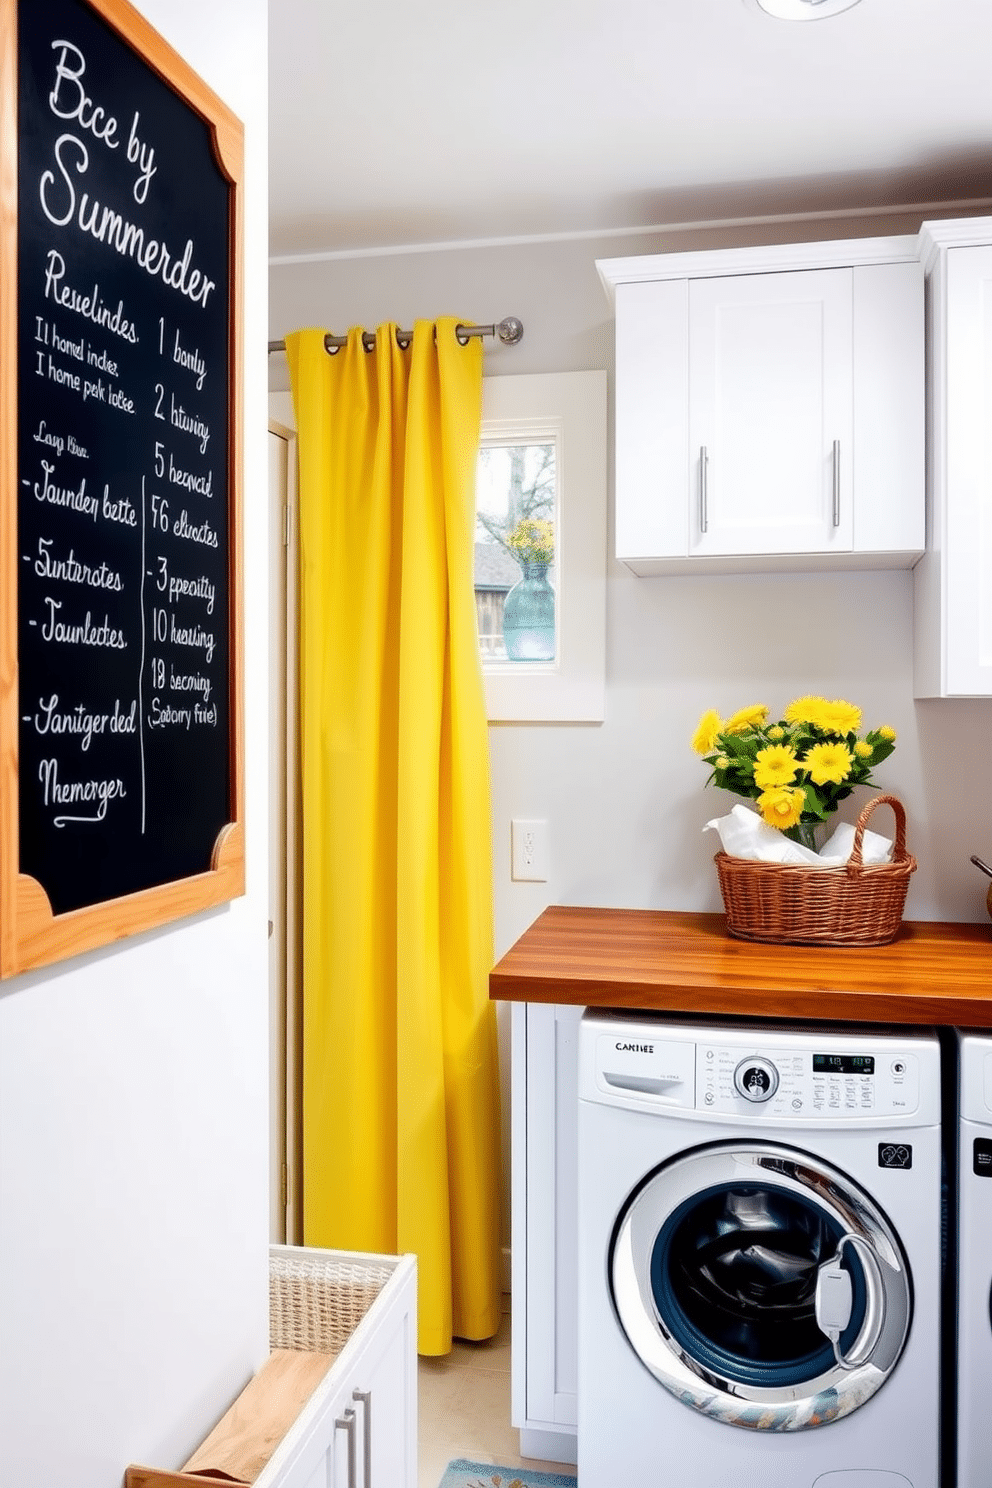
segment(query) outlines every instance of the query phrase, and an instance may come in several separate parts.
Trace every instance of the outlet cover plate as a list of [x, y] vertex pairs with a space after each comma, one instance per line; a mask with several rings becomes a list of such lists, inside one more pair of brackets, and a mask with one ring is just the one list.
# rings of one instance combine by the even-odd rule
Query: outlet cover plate
[[511, 819], [511, 880], [516, 881], [545, 882], [549, 875], [548, 848], [548, 825], [546, 820], [533, 820]]

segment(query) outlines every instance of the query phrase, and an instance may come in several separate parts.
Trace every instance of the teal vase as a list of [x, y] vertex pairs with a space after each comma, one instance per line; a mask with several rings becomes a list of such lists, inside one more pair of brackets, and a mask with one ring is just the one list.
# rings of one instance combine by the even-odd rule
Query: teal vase
[[508, 659], [523, 661], [546, 661], [554, 659], [556, 648], [555, 625], [555, 593], [547, 577], [548, 563], [524, 561], [521, 565], [524, 577], [507, 593], [503, 614], [502, 628]]

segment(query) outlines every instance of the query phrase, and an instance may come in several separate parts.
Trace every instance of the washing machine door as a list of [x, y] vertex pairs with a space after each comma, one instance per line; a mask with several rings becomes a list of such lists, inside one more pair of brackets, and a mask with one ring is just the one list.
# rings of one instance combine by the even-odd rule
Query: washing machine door
[[728, 1424], [759, 1430], [792, 1431], [821, 1426], [855, 1411], [882, 1386], [897, 1364], [910, 1328], [911, 1280], [905, 1255], [884, 1213], [859, 1186], [837, 1169], [803, 1151], [769, 1142], [715, 1144], [693, 1149], [657, 1169], [628, 1199], [614, 1230], [609, 1267], [613, 1304], [631, 1346], [660, 1383], [691, 1407]]

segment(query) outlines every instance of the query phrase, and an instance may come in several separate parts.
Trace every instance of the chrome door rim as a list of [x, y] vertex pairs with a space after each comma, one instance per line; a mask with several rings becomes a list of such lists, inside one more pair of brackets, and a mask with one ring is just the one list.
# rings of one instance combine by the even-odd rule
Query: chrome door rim
[[[609, 1263], [611, 1293], [618, 1319], [635, 1353], [665, 1388], [686, 1404], [712, 1418], [744, 1428], [777, 1431], [807, 1430], [841, 1418], [862, 1406], [884, 1384], [898, 1360], [908, 1335], [911, 1311], [911, 1285], [907, 1260], [888, 1219], [870, 1197], [840, 1170], [804, 1151], [766, 1142], [729, 1142], [690, 1150], [651, 1173], [624, 1205], [615, 1230]], [[843, 1232], [857, 1236], [873, 1258], [863, 1269], [868, 1296], [864, 1319], [850, 1352], [850, 1368], [835, 1363], [811, 1380], [794, 1385], [763, 1387], [725, 1378], [693, 1357], [661, 1316], [652, 1287], [651, 1262], [655, 1240], [669, 1215], [696, 1195], [737, 1184], [749, 1184], [793, 1195], [829, 1216]]]

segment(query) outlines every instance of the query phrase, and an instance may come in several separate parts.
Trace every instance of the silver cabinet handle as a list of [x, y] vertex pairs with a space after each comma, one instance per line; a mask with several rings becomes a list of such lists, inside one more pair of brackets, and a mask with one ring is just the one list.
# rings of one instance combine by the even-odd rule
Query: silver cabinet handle
[[834, 439], [832, 449], [832, 518], [834, 528], [839, 527], [840, 523], [840, 441]]
[[355, 1428], [355, 1412], [348, 1407], [335, 1422], [335, 1429], [344, 1430], [347, 1434], [348, 1482], [348, 1488], [357, 1488], [357, 1474]]
[[364, 1488], [373, 1488], [372, 1469], [372, 1392], [354, 1389], [352, 1398], [363, 1406], [363, 1437], [364, 1459]]
[[708, 452], [707, 447], [701, 445], [699, 461], [699, 527], [702, 534], [706, 533], [708, 529]]

